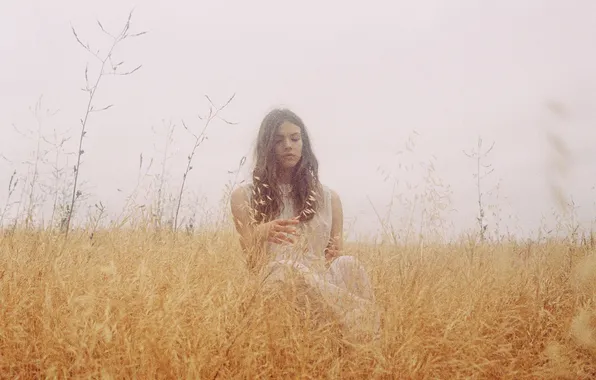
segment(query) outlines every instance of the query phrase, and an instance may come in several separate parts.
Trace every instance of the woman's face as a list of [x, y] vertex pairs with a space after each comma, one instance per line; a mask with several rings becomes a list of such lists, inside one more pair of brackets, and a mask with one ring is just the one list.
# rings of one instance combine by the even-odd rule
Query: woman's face
[[282, 168], [287, 169], [295, 167], [301, 159], [303, 143], [300, 127], [289, 122], [284, 122], [279, 127], [274, 137], [275, 155], [278, 162]]

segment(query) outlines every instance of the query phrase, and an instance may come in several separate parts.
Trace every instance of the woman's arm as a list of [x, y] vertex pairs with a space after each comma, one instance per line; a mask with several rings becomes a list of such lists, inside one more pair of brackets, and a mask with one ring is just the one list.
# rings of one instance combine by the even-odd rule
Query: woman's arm
[[261, 230], [255, 227], [251, 220], [251, 216], [249, 210], [250, 205], [248, 197], [245, 190], [241, 187], [234, 190], [231, 194], [230, 205], [233, 218], [236, 229], [240, 236], [239, 239], [242, 249], [246, 255], [247, 265], [250, 271], [258, 270], [263, 262], [265, 250], [264, 247], [265, 240], [263, 234], [259, 233]]
[[239, 187], [232, 191], [230, 201], [231, 211], [236, 229], [240, 236], [240, 243], [243, 250], [247, 250], [255, 241], [254, 230], [253, 223], [251, 223], [249, 209], [249, 200], [247, 195], [243, 188]]
[[335, 257], [340, 256], [343, 248], [343, 209], [340, 197], [335, 191], [331, 190], [331, 197], [332, 219], [330, 240], [325, 251], [325, 256], [328, 261], [332, 261]]
[[300, 222], [296, 219], [284, 220], [275, 220], [271, 222], [256, 225], [252, 219], [249, 211], [250, 205], [250, 201], [245, 191], [241, 187], [232, 191], [230, 203], [232, 213], [236, 229], [240, 236], [240, 245], [247, 255], [248, 264], [251, 269], [260, 264], [264, 257], [265, 253], [265, 244], [267, 241], [279, 244], [289, 243], [291, 244], [295, 242], [291, 236], [285, 234], [296, 235], [296, 230], [294, 226]]
[[247, 257], [247, 262], [250, 269], [255, 269], [263, 258], [266, 238], [262, 232], [263, 230], [256, 227], [251, 218], [249, 209], [250, 205], [250, 201], [246, 192], [243, 188], [239, 187], [231, 193], [230, 205], [233, 218], [236, 229], [239, 234], [239, 241], [241, 246]]

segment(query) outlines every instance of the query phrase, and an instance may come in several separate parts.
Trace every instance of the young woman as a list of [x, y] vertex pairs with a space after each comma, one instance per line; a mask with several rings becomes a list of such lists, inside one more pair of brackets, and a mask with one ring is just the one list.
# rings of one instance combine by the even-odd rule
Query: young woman
[[258, 134], [252, 182], [234, 190], [231, 197], [231, 209], [242, 247], [246, 254], [249, 268], [263, 276], [267, 284], [273, 285], [278, 281], [289, 281], [295, 273], [300, 275], [307, 285], [318, 292], [342, 321], [344, 327], [350, 331], [366, 329], [374, 335], [379, 331], [379, 316], [375, 310], [373, 290], [366, 272], [354, 257], [342, 255], [343, 213], [341, 200], [337, 193], [321, 184], [318, 175], [318, 161], [313, 151], [308, 133], [302, 120], [292, 111], [285, 109], [274, 109], [263, 120]]

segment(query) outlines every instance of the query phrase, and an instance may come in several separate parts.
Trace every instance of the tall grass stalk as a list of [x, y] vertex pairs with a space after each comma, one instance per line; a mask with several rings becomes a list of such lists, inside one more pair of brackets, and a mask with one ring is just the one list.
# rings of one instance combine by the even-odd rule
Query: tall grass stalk
[[[89, 83], [88, 66], [85, 70], [85, 76], [86, 86], [83, 90], [88, 93], [89, 97], [84, 115], [80, 122], [81, 124], [77, 153], [77, 159], [74, 168], [74, 182], [72, 188], [72, 194], [65, 227], [65, 238], [67, 238], [71, 227], [71, 223], [75, 208], [75, 203], [81, 193], [77, 186], [79, 179], [81, 163], [81, 159], [84, 153], [83, 144], [87, 131], [87, 125], [90, 115], [93, 113], [105, 111], [114, 106], [111, 104], [100, 108], [96, 108], [93, 102], [102, 79], [107, 75], [127, 76], [132, 74], [141, 68], [141, 65], [129, 71], [121, 71], [120, 66], [125, 62], [113, 62], [113, 53], [118, 44], [126, 39], [141, 36], [147, 32], [134, 33], [130, 33], [132, 14], [132, 10], [124, 26], [118, 34], [113, 35], [107, 31], [98, 20], [98, 24], [103, 33], [107, 35], [111, 40], [111, 44], [104, 55], [100, 54], [99, 50], [93, 50], [88, 43], [84, 43], [79, 37], [74, 27], [72, 27], [72, 31], [77, 42], [99, 62], [100, 68], [94, 83]], [[111, 71], [106, 71], [106, 69], [111, 69]]]

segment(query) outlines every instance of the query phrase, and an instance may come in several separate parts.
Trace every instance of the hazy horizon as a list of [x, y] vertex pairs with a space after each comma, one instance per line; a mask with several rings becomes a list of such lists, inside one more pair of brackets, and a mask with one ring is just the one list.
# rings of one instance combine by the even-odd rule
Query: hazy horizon
[[[42, 96], [44, 108], [56, 113], [43, 119], [44, 134], [50, 138], [53, 128], [71, 138], [65, 148], [74, 153], [87, 101], [84, 72], [88, 62], [90, 79], [98, 73], [92, 56], [76, 42], [70, 26], [93, 47], [104, 51], [110, 42], [98, 26], [97, 19], [109, 31], [119, 30], [134, 7], [131, 32], [149, 32], [143, 36], [124, 41], [114, 53], [114, 61], [124, 61], [123, 70], [143, 66], [131, 76], [107, 76], [100, 85], [95, 104], [97, 109], [112, 104], [112, 109], [91, 115], [84, 144], [84, 161], [81, 171], [84, 192], [90, 205], [101, 200], [112, 217], [118, 216], [126, 199], [136, 186], [141, 153], [145, 167], [153, 157], [152, 175], [159, 174], [164, 141], [163, 126], [170, 121], [176, 125], [172, 157], [168, 164], [168, 191], [176, 195], [192, 142], [181, 121], [198, 134], [203, 126], [197, 115], [208, 112], [207, 94], [218, 105], [237, 94], [221, 115], [235, 125], [217, 121], [207, 129], [208, 139], [198, 149], [185, 193], [184, 207], [217, 207], [223, 190], [243, 156], [250, 155], [261, 118], [274, 106], [290, 107], [304, 119], [313, 140], [323, 182], [341, 194], [346, 227], [351, 233], [376, 233], [380, 226], [374, 210], [385, 212], [393, 191], [387, 175], [400, 181], [396, 191], [412, 201], [417, 191], [407, 185], [424, 185], [425, 165], [433, 162], [436, 177], [451, 188], [451, 212], [444, 215], [454, 225], [453, 233], [475, 228], [477, 209], [475, 162], [463, 153], [475, 148], [480, 135], [486, 146], [495, 145], [487, 161], [495, 171], [486, 178], [485, 191], [500, 183], [499, 191], [484, 200], [500, 208], [501, 230], [523, 235], [537, 230], [543, 217], [553, 226], [552, 212], [556, 205], [550, 185], [553, 178], [577, 206], [578, 223], [589, 229], [596, 219], [596, 106], [596, 55], [590, 47], [596, 33], [596, 3], [588, 1], [541, 1], [480, 3], [471, 1], [370, 2], [366, 4], [336, 1], [289, 4], [270, 1], [210, 3], [105, 1], [98, 4], [59, 0], [50, 3], [39, 1], [9, 1], [0, 6], [0, 130], [0, 209], [6, 204], [8, 183], [14, 169], [22, 177], [38, 141], [25, 138], [15, 131], [36, 130], [37, 123], [30, 110]], [[570, 154], [559, 157], [548, 134], [555, 136]], [[394, 223], [409, 217], [407, 207], [395, 205]], [[42, 179], [51, 186], [50, 168], [42, 167]], [[552, 163], [563, 165], [566, 176], [559, 176]], [[562, 105], [563, 116], [553, 113], [551, 104]], [[77, 214], [81, 220], [87, 215], [86, 207]], [[488, 218], [490, 231], [496, 222]], [[412, 137], [412, 152], [406, 149]]]

